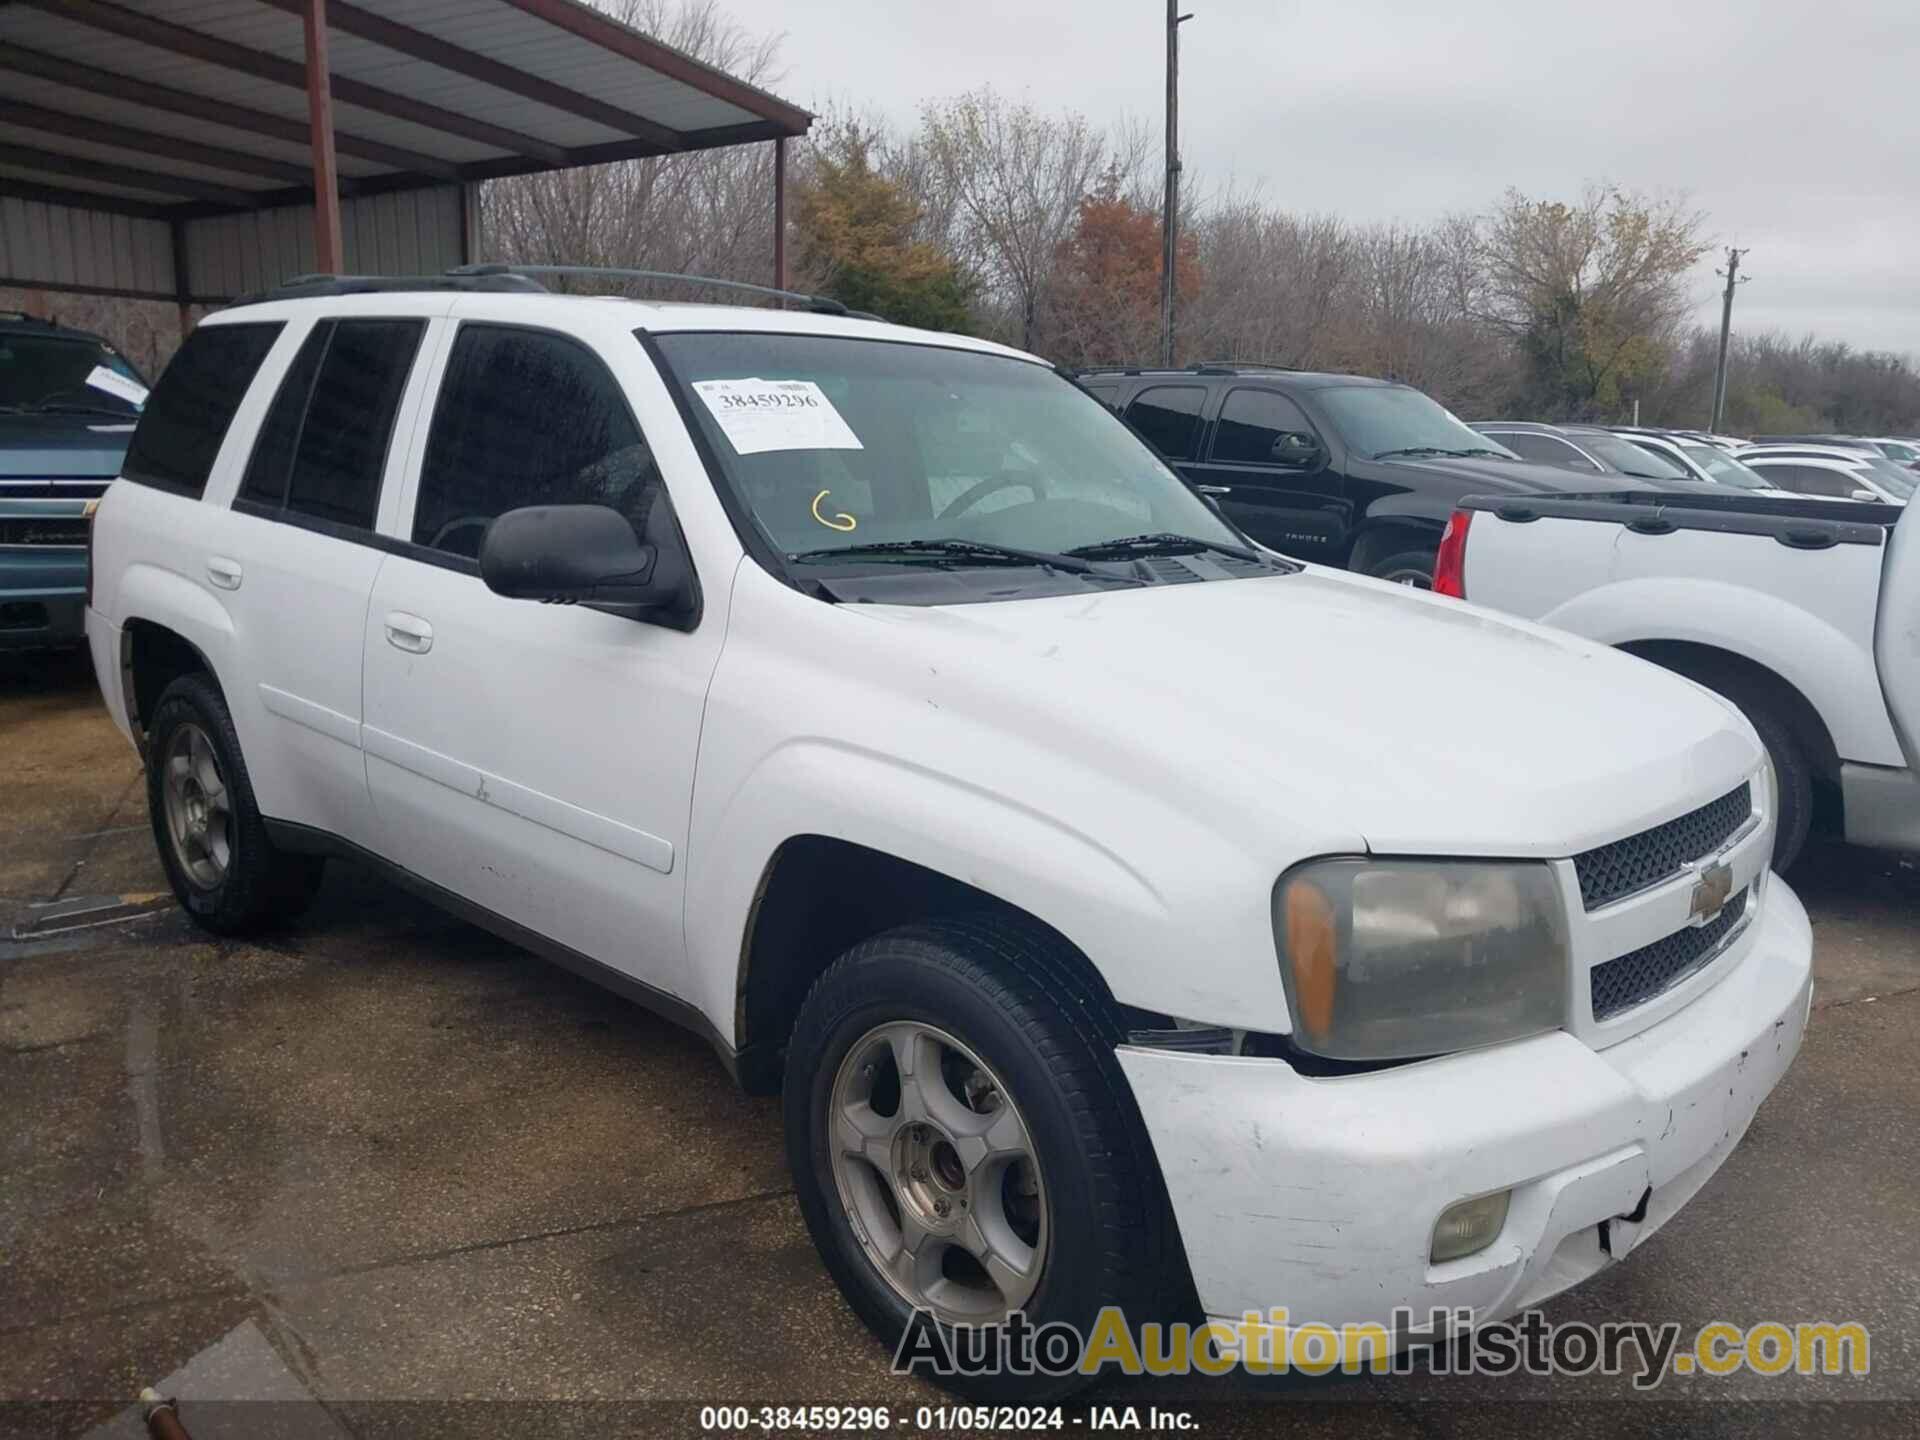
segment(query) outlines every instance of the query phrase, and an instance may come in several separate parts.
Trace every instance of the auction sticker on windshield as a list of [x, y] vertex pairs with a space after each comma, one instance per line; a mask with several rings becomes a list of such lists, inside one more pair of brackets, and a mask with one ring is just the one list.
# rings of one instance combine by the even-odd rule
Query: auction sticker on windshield
[[739, 455], [790, 450], [860, 450], [863, 445], [819, 386], [812, 381], [747, 379], [695, 381], [694, 387]]
[[83, 383], [136, 406], [143, 406], [150, 392], [136, 381], [121, 375], [105, 366], [95, 365]]

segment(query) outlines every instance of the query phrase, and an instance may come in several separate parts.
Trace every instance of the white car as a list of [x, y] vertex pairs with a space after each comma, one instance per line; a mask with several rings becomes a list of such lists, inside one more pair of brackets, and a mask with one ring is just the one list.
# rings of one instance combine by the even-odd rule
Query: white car
[[1626, 495], [1575, 501], [1468, 499], [1449, 525], [1448, 573], [1436, 575], [1436, 590], [1624, 649], [1689, 677], [1740, 705], [1768, 747], [1779, 797], [1775, 865], [1786, 870], [1807, 836], [1823, 791], [1829, 817], [1849, 842], [1867, 846], [1920, 852], [1920, 627], [1920, 531], [1896, 505], [1848, 501], [1669, 495], [1645, 505]]
[[798, 1202], [851, 1306], [891, 1341], [921, 1308], [946, 1325], [1089, 1324], [1106, 1304], [1151, 1319], [1189, 1293], [1214, 1317], [1287, 1306], [1294, 1323], [1393, 1323], [1395, 1307], [1511, 1314], [1606, 1268], [1668, 1221], [1722, 1163], [1797, 1052], [1810, 1004], [1810, 925], [1792, 890], [1768, 873], [1777, 808], [1761, 743], [1735, 707], [1627, 655], [1391, 585], [1258, 552], [1101, 405], [1033, 355], [838, 314], [557, 297], [492, 277], [412, 288], [329, 282], [208, 316], [167, 369], [93, 526], [88, 635], [107, 706], [146, 758], [156, 843], [182, 905], [220, 933], [286, 920], [314, 891], [322, 856], [350, 855], [700, 1031], [745, 1085], [781, 1087]]
[[1800, 496], [1904, 505], [1911, 498], [1920, 475], [1884, 457], [1836, 447], [1782, 443], [1749, 447], [1737, 453], [1735, 459], [1771, 483]]
[[1750, 470], [1716, 445], [1682, 435], [1623, 429], [1615, 432], [1648, 452], [1662, 457], [1696, 479], [1756, 495], [1786, 496], [1794, 493], [1769, 485], [1761, 475]]

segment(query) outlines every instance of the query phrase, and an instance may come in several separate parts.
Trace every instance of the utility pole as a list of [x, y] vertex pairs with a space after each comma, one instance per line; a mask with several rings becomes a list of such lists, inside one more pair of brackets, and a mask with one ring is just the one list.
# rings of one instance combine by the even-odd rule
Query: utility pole
[[1747, 251], [1728, 247], [1726, 270], [1715, 273], [1725, 275], [1726, 283], [1723, 300], [1723, 316], [1715, 375], [1711, 419], [1709, 427], [1710, 433], [1719, 434], [1722, 425], [1725, 405], [1731, 314], [1736, 284], [1741, 282], [1738, 273], [1739, 262]]
[[1168, 0], [1166, 26], [1165, 192], [1163, 215], [1163, 266], [1161, 293], [1163, 363], [1170, 368], [1175, 362], [1175, 285], [1178, 250], [1179, 178], [1181, 169], [1177, 141], [1178, 81], [1178, 26], [1193, 16], [1178, 13], [1178, 0]]

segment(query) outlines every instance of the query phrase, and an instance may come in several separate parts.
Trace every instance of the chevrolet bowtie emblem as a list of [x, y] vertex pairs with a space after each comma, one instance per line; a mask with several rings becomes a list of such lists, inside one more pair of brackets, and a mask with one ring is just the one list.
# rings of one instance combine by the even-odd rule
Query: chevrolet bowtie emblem
[[1708, 922], [1719, 914], [1730, 895], [1733, 883], [1733, 872], [1728, 864], [1718, 863], [1708, 867], [1701, 872], [1691, 894], [1690, 914]]

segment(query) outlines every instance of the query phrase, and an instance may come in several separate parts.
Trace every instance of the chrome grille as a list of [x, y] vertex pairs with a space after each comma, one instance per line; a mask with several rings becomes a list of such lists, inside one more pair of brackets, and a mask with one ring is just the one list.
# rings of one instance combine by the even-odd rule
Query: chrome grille
[[87, 539], [87, 520], [78, 516], [34, 516], [30, 517], [0, 517], [0, 545], [84, 546]]
[[1744, 890], [1730, 899], [1715, 918], [1703, 925], [1681, 929], [1641, 948], [1593, 967], [1589, 973], [1593, 1020], [1602, 1022], [1659, 995], [1708, 963], [1745, 916], [1749, 891]]
[[1745, 824], [1752, 812], [1751, 783], [1743, 783], [1727, 794], [1671, 821], [1622, 840], [1603, 845], [1573, 857], [1585, 910], [1592, 910], [1649, 887], [1681, 871], [1686, 865], [1718, 850]]

